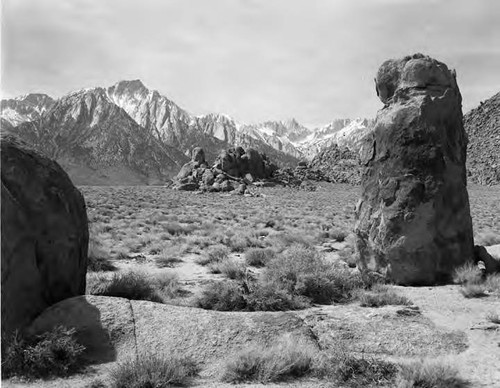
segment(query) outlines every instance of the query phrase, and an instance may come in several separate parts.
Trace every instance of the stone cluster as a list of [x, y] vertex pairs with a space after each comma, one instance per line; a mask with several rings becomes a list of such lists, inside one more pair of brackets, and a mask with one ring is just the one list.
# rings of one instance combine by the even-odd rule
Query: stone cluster
[[241, 147], [232, 148], [221, 152], [218, 156], [213, 166], [210, 167], [206, 161], [204, 152], [202, 148], [197, 147], [192, 150], [191, 161], [185, 164], [174, 179], [174, 189], [187, 191], [232, 192], [242, 195], [248, 193], [247, 186], [257, 180], [270, 178], [277, 169], [277, 166], [270, 161], [266, 156], [251, 148], [246, 150]]

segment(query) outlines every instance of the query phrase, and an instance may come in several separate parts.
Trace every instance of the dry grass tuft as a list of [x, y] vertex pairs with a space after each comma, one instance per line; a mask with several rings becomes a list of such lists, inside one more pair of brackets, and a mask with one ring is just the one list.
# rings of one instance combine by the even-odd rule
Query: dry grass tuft
[[434, 387], [445, 388], [464, 388], [469, 386], [468, 382], [459, 377], [458, 371], [454, 368], [450, 366], [437, 361], [429, 360], [421, 360], [402, 364], [396, 380], [396, 388], [403, 388], [426, 387], [432, 388]]
[[111, 388], [143, 388], [147, 387], [156, 388], [165, 388], [173, 386], [188, 386], [194, 376], [198, 375], [199, 370], [198, 366], [190, 359], [185, 357], [152, 355], [140, 355], [137, 359], [119, 364], [117, 368], [113, 369], [110, 374], [111, 384]]
[[387, 305], [411, 305], [412, 303], [409, 299], [405, 297], [398, 294], [391, 286], [379, 283], [375, 283], [370, 290], [359, 290], [358, 294], [358, 298], [362, 307], [379, 307]]
[[305, 375], [312, 371], [314, 360], [318, 351], [316, 347], [303, 338], [299, 338], [289, 335], [285, 335], [273, 344], [269, 346], [261, 345], [255, 345], [236, 354], [231, 356], [224, 365], [221, 379], [226, 382], [236, 383], [243, 382], [258, 382], [263, 383], [287, 380], [287, 379], [300, 377]]

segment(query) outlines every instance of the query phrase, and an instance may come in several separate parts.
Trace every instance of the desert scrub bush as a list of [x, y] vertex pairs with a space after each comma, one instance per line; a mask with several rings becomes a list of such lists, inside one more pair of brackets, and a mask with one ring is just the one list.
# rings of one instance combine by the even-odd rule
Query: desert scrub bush
[[228, 258], [222, 261], [213, 263], [212, 262], [209, 266], [210, 271], [215, 274], [220, 273], [231, 279], [237, 280], [242, 279], [245, 277], [246, 270], [245, 266], [241, 263], [237, 262], [236, 260]]
[[209, 247], [205, 253], [205, 254], [198, 258], [196, 262], [201, 265], [208, 265], [208, 264], [220, 262], [228, 258], [230, 252], [228, 248], [224, 245], [215, 245]]
[[393, 382], [399, 369], [397, 365], [391, 362], [386, 361], [371, 357], [361, 356], [356, 356], [348, 352], [342, 351], [338, 351], [330, 355], [320, 354], [315, 361], [315, 374], [320, 377], [334, 380], [343, 386], [352, 387], [364, 387], [387, 386]]
[[97, 277], [91, 280], [92, 286], [87, 288], [88, 292], [94, 295], [96, 295], [120, 297], [133, 300], [147, 300], [155, 302], [162, 302], [162, 300], [158, 294], [155, 280], [140, 272], [128, 272], [126, 273], [115, 273], [111, 278], [103, 277]]
[[246, 304], [246, 310], [253, 311], [276, 311], [297, 310], [306, 308], [310, 306], [309, 299], [302, 296], [293, 295], [273, 284], [265, 284], [257, 283], [252, 288], [248, 294], [244, 295], [244, 297]]
[[310, 298], [314, 303], [327, 304], [334, 302], [341, 302], [349, 300], [353, 297], [354, 291], [362, 285], [361, 277], [356, 273], [341, 265], [326, 262], [321, 255], [312, 247], [305, 246], [301, 244], [294, 244], [290, 248], [279, 255], [269, 263], [263, 274], [264, 282], [277, 284], [277, 288], [285, 290], [289, 293], [295, 295], [301, 295]]
[[108, 253], [104, 250], [100, 241], [95, 238], [90, 238], [88, 248], [88, 258], [87, 269], [92, 272], [105, 271], [113, 271], [117, 268], [111, 263], [110, 258]]
[[224, 281], [222, 282], [214, 282], [209, 284], [203, 291], [201, 295], [197, 297], [196, 302], [197, 307], [210, 310], [229, 311], [235, 311], [244, 310], [246, 307], [246, 302], [244, 296], [244, 292], [241, 286], [237, 282], [231, 281]]
[[457, 370], [449, 365], [441, 363], [437, 361], [429, 360], [420, 360], [402, 364], [400, 365], [398, 374], [396, 378], [396, 387], [399, 388], [427, 387], [431, 388], [435, 387], [444, 388], [464, 388], [469, 386], [467, 382], [459, 377]]
[[234, 252], [244, 252], [247, 248], [252, 247], [263, 247], [263, 243], [256, 237], [243, 234], [236, 234], [230, 238], [228, 246]]
[[245, 252], [245, 260], [248, 266], [261, 267], [265, 266], [268, 262], [274, 258], [276, 254], [272, 249], [266, 248], [253, 248]]
[[453, 279], [454, 283], [463, 285], [468, 284], [477, 284], [482, 281], [481, 276], [481, 272], [478, 267], [471, 262], [468, 262], [463, 265], [455, 269], [453, 275]]
[[248, 348], [231, 356], [224, 364], [221, 379], [226, 382], [236, 383], [241, 382], [259, 382], [263, 383], [281, 381], [291, 378], [295, 378], [303, 376], [311, 372], [316, 354], [318, 350], [311, 342], [301, 337], [295, 337], [291, 335], [285, 335], [273, 344], [266, 346], [262, 344], [257, 344]]
[[14, 376], [22, 377], [28, 379], [45, 378], [59, 376], [67, 376], [80, 370], [83, 365], [82, 356], [85, 349], [82, 345], [77, 342], [75, 329], [66, 328], [61, 326], [57, 326], [51, 331], [32, 337], [22, 338], [17, 332], [2, 344], [2, 378], [6, 378]]
[[477, 298], [487, 296], [486, 292], [487, 290], [486, 285], [482, 284], [467, 283], [461, 287], [460, 290], [461, 294], [466, 298]]
[[144, 388], [148, 387], [155, 388], [164, 388], [174, 386], [188, 386], [194, 376], [198, 375], [199, 370], [198, 366], [190, 359], [185, 357], [147, 354], [148, 355], [140, 355], [137, 359], [121, 363], [114, 369], [110, 371], [111, 388]]
[[392, 286], [379, 283], [375, 283], [369, 290], [360, 289], [357, 293], [358, 298], [362, 307], [379, 307], [387, 305], [411, 305], [412, 303], [409, 299], [403, 296], [398, 294], [392, 287]]

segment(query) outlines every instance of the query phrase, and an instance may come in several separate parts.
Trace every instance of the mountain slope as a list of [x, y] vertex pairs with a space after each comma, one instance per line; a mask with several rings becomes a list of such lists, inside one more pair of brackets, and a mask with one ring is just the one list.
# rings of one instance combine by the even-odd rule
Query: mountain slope
[[23, 96], [11, 99], [5, 99], [0, 102], [1, 112], [0, 119], [2, 128], [6, 129], [10, 129], [25, 122], [35, 121], [40, 119], [41, 115], [46, 111], [54, 104], [54, 100], [49, 96], [45, 94], [28, 94]]
[[72, 93], [60, 99], [36, 121], [23, 123], [10, 131], [20, 137], [48, 156], [58, 161], [66, 170], [76, 184], [163, 184], [165, 180], [174, 175], [187, 159], [180, 151], [163, 144], [134, 122], [125, 111], [111, 102], [103, 88], [95, 88]]
[[498, 93], [464, 116], [464, 126], [469, 138], [467, 154], [467, 166], [469, 179], [475, 183], [491, 185], [494, 184], [500, 184], [500, 93]]
[[252, 147], [267, 154], [271, 159], [284, 164], [297, 164], [297, 159], [292, 155], [286, 155], [286, 150], [282, 150], [255, 136], [251, 136], [244, 132], [234, 120], [227, 116], [220, 114], [210, 114], [196, 117], [188, 113], [166, 97], [161, 95], [158, 91], [150, 90], [139, 80], [132, 81], [122, 81], [108, 88], [106, 92], [111, 101], [123, 109], [141, 126], [145, 128], [161, 141], [180, 150], [188, 156], [194, 146], [202, 147], [205, 151], [206, 156], [209, 161], [213, 161], [222, 150], [235, 146]]

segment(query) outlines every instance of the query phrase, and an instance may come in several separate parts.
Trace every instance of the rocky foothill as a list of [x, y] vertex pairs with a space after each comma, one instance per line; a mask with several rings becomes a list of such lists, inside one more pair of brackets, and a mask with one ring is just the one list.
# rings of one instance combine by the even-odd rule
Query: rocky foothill
[[478, 106], [464, 116], [464, 126], [468, 136], [467, 157], [468, 180], [483, 185], [495, 185], [500, 184], [500, 92], [495, 95]]
[[193, 148], [191, 160], [183, 166], [178, 174], [173, 180], [173, 188], [178, 190], [189, 191], [216, 192], [232, 192], [236, 194], [250, 194], [247, 188], [248, 185], [263, 179], [269, 179], [277, 169], [277, 166], [269, 160], [267, 156], [251, 148], [245, 150], [241, 147], [232, 148], [222, 151], [217, 157], [213, 166], [209, 166], [205, 158], [204, 150], [199, 147]]

